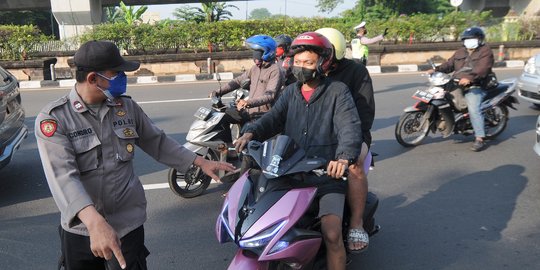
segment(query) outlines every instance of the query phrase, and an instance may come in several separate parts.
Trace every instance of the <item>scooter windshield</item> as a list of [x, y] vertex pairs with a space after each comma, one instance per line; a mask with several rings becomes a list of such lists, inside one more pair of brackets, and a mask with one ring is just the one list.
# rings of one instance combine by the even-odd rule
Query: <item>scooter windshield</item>
[[285, 135], [280, 135], [275, 138], [262, 143], [255, 141], [251, 141], [248, 146], [249, 155], [253, 157], [253, 158], [261, 168], [266, 177], [273, 178], [281, 176], [291, 169], [297, 163], [304, 158], [305, 154], [304, 150], [299, 147], [291, 138]]

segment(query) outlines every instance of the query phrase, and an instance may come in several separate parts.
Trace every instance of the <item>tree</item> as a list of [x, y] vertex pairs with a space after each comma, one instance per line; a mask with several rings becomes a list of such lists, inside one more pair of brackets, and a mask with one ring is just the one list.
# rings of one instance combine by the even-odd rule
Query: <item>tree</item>
[[[114, 22], [123, 22], [129, 25], [134, 25], [134, 24], [142, 22], [142, 16], [148, 8], [147, 6], [142, 6], [136, 10], [133, 6], [126, 6], [122, 0], [119, 4], [119, 7], [115, 7], [113, 15], [108, 14], [106, 15], [111, 17], [109, 17], [109, 21]], [[110, 14], [110, 8], [108, 11]]]
[[320, 12], [326, 12], [328, 13], [335, 9], [339, 4], [343, 3], [343, 0], [318, 0], [318, 4], [316, 5], [317, 9], [318, 7]]
[[43, 34], [48, 35], [54, 35], [59, 38], [58, 24], [51, 13], [50, 11], [23, 10], [25, 11], [0, 11], [0, 25], [36, 25], [40, 29]]
[[250, 13], [250, 19], [266, 19], [272, 17], [272, 14], [265, 8], [256, 8], [258, 9], [253, 9]]
[[[379, 10], [375, 13], [380, 13], [384, 10], [383, 14], [394, 13], [402, 14], [425, 13], [431, 14], [434, 13], [445, 14], [453, 10], [453, 8], [448, 0], [358, 0], [353, 10], [356, 10], [363, 19], [365, 13], [369, 12], [371, 8], [376, 8]], [[339, 4], [343, 3], [343, 0], [317, 0], [317, 6], [321, 12], [330, 12], [336, 8]]]
[[214, 22], [224, 20], [228, 20], [232, 17], [232, 13], [226, 9], [229, 8], [235, 8], [239, 10], [237, 6], [225, 3], [226, 2], [209, 2], [205, 3], [201, 3], [201, 8], [195, 7], [189, 7], [177, 8], [173, 14], [177, 19], [189, 21], [204, 22]]

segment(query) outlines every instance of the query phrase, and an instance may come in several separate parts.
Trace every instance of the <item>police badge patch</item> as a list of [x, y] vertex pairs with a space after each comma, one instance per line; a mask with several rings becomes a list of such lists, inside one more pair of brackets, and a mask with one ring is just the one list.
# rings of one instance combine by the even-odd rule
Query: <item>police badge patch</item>
[[125, 128], [123, 131], [123, 132], [126, 137], [134, 137], [135, 135], [134, 131], [129, 128]]
[[122, 110], [118, 110], [116, 113], [116, 115], [122, 117], [126, 115], [126, 112]]
[[132, 153], [134, 149], [134, 148], [133, 144], [129, 143], [126, 145], [126, 149], [128, 153]]
[[40, 122], [40, 129], [43, 135], [44, 135], [47, 137], [49, 137], [53, 136], [57, 128], [57, 123], [55, 120], [51, 119], [45, 119]]

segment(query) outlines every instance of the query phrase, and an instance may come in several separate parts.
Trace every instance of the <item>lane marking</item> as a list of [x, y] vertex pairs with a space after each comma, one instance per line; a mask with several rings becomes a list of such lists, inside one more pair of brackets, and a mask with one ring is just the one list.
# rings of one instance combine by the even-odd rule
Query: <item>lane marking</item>
[[[167, 103], [182, 102], [199, 101], [203, 101], [210, 100], [210, 98], [196, 98], [194, 99], [184, 99], [168, 100], [164, 100], [146, 101], [139, 101], [136, 103], [141, 104], [152, 104]], [[232, 99], [232, 97], [222, 97], [222, 99]]]
[[144, 190], [148, 190], [161, 189], [169, 188], [169, 184], [167, 183], [160, 183], [158, 184], [149, 184], [143, 185]]
[[[143, 185], [144, 190], [148, 190], [163, 189], [169, 189], [169, 184], [167, 183], [158, 183], [156, 184], [147, 184]], [[219, 183], [218, 182], [212, 179], [211, 184], [210, 182], [211, 186], [213, 184]], [[183, 181], [179, 181], [180, 183], [184, 183], [185, 184]]]

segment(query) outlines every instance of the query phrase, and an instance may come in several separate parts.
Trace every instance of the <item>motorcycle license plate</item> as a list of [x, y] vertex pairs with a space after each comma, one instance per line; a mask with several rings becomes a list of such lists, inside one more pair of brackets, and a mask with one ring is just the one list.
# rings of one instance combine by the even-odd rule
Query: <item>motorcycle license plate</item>
[[196, 112], [194, 115], [197, 118], [203, 121], [206, 121], [209, 117], [211, 114], [212, 110], [204, 107], [200, 107]]
[[422, 102], [429, 103], [432, 98], [433, 100], [434, 95], [426, 91], [422, 90], [418, 90], [413, 94], [412, 98], [422, 101]]

